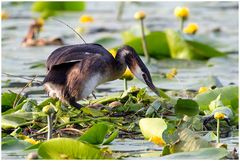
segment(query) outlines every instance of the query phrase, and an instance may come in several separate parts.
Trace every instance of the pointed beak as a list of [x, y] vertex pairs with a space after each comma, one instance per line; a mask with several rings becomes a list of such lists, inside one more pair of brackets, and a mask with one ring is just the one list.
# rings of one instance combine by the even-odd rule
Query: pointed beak
[[156, 87], [154, 85], [152, 81], [151, 76], [149, 71], [143, 62], [137, 54], [135, 50], [131, 47], [130, 46], [126, 46], [119, 50], [124, 54], [125, 54], [125, 61], [127, 65], [131, 71], [136, 77], [137, 78], [143, 82], [147, 84], [147, 85], [154, 93], [160, 97], [160, 94]]
[[147, 85], [156, 95], [160, 97], [160, 93], [159, 92], [153, 83], [150, 76], [150, 78], [146, 75], [148, 74], [143, 73], [142, 75], [144, 80]]

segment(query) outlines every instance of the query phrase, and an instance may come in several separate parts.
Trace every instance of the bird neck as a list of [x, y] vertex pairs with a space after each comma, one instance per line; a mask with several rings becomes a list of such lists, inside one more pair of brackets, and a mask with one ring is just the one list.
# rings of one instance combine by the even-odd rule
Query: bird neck
[[114, 70], [115, 75], [116, 79], [122, 76], [124, 73], [127, 67], [124, 56], [119, 53], [118, 53], [115, 58], [115, 62], [116, 62], [113, 68]]

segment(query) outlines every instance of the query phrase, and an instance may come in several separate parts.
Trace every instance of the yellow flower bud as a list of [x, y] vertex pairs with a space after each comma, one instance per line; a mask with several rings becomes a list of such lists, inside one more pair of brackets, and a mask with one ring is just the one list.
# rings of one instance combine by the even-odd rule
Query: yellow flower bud
[[217, 119], [224, 119], [225, 115], [225, 114], [218, 112], [217, 111], [214, 115], [214, 118]]
[[141, 20], [145, 18], [146, 16], [145, 12], [143, 11], [139, 11], [134, 14], [134, 18], [137, 20]]
[[200, 87], [198, 91], [199, 94], [207, 92], [209, 89], [208, 87]]
[[177, 75], [177, 69], [176, 68], [172, 68], [170, 72], [166, 74], [166, 78], [171, 80], [172, 79]]
[[38, 18], [37, 20], [36, 18], [36, 23], [41, 26], [43, 26], [45, 22], [43, 18]]
[[9, 18], [9, 14], [7, 12], [3, 11], [1, 13], [1, 20], [5, 20]]
[[174, 11], [175, 16], [178, 18], [180, 18], [187, 19], [189, 15], [189, 9], [186, 7], [176, 7]]
[[132, 80], [134, 76], [130, 70], [129, 69], [128, 67], [125, 72], [121, 78], [120, 79]]
[[189, 23], [188, 26], [183, 29], [183, 32], [187, 34], [191, 34], [191, 35], [196, 33], [197, 32], [199, 28], [197, 24], [195, 23]]
[[115, 59], [117, 52], [115, 49], [114, 49], [110, 49], [109, 51]]
[[92, 16], [86, 15], [82, 15], [80, 18], [80, 22], [83, 23], [90, 23], [94, 22], [94, 18]]

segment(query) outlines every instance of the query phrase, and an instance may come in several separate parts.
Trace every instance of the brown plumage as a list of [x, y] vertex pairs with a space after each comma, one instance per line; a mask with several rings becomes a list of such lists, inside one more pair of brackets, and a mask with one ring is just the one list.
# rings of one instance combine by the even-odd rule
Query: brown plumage
[[96, 87], [100, 84], [120, 78], [125, 71], [127, 66], [133, 73], [136, 77], [146, 83], [155, 93], [159, 95], [159, 94], [152, 82], [152, 80], [149, 71], [136, 53], [134, 49], [129, 46], [125, 46], [119, 49], [115, 58], [104, 48], [100, 45], [96, 44], [81, 44], [77, 45], [72, 45], [61, 47], [52, 52], [48, 59], [46, 64], [48, 72], [43, 82], [46, 89], [51, 97], [57, 97], [62, 101], [68, 103], [73, 106], [78, 107], [82, 106], [75, 102], [87, 97]]

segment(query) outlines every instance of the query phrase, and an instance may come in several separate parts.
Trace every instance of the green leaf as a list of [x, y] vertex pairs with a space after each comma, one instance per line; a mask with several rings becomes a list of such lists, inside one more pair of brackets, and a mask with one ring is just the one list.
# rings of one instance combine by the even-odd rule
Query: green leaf
[[40, 148], [38, 147], [44, 142], [41, 142], [37, 144], [34, 144], [24, 149], [24, 151], [36, 149]]
[[7, 114], [3, 116], [2, 115], [2, 119], [1, 124], [3, 129], [5, 129], [16, 128], [25, 124], [29, 122], [26, 121], [31, 121], [36, 118], [41, 116], [45, 116], [46, 115], [41, 112], [14, 112], [16, 113]]
[[50, 105], [51, 102], [54, 106], [58, 100], [54, 98], [50, 97], [46, 99], [40, 103], [37, 107], [40, 109], [41, 109], [45, 106], [48, 105]]
[[61, 2], [63, 1], [57, 2], [59, 1], [51, 2], [44, 2], [38, 1], [40, 2], [34, 2], [32, 5], [32, 11], [36, 12], [40, 12], [42, 18], [46, 19], [51, 16], [55, 15], [57, 12], [61, 11], [83, 11], [85, 8], [85, 2]]
[[103, 113], [99, 110], [93, 108], [85, 107], [80, 109], [84, 112], [82, 113], [84, 113], [88, 115], [90, 115], [94, 117], [97, 117], [104, 116], [104, 113]]
[[[157, 32], [152, 32], [146, 36], [147, 48], [148, 52], [151, 58], [152, 57], [158, 59], [165, 57], [169, 57], [169, 49], [168, 44], [167, 42], [165, 33], [160, 31], [155, 31]], [[128, 45], [129, 45], [135, 49], [138, 54], [143, 55], [144, 55], [144, 52], [142, 46], [142, 41], [141, 37], [137, 37], [127, 42], [123, 42]]]
[[161, 105], [161, 102], [159, 100], [155, 100], [149, 107], [147, 110], [145, 115], [147, 116], [151, 116], [154, 112], [156, 112], [160, 109]]
[[54, 11], [83, 11], [85, 8], [85, 3], [83, 2], [64, 2], [60, 1], [50, 2], [42, 2], [38, 1], [40, 2], [34, 2], [32, 6], [32, 11], [38, 12], [47, 11], [45, 10]]
[[172, 58], [183, 59], [187, 59], [192, 60], [190, 59], [195, 59], [204, 58], [202, 57], [197, 57], [197, 56], [193, 54], [185, 40], [183, 39], [179, 33], [173, 30], [169, 29], [167, 29], [166, 32], [167, 41], [170, 49], [170, 53]]
[[195, 159], [204, 160], [218, 160], [222, 159], [228, 155], [228, 151], [226, 149], [222, 148], [203, 148], [196, 151], [188, 152], [184, 152], [168, 155], [161, 157], [158, 159], [165, 160], [197, 160]]
[[193, 101], [195, 100], [187, 99], [181, 99], [181, 98], [177, 100], [177, 104], [174, 107], [176, 115], [177, 114], [183, 115], [194, 116], [198, 114], [199, 112], [199, 107], [197, 103], [198, 102]]
[[79, 139], [80, 140], [85, 141], [91, 144], [94, 144], [99, 145], [97, 144], [102, 144], [104, 139], [106, 135], [108, 130], [108, 126], [102, 123], [99, 123], [94, 125], [84, 133]]
[[211, 90], [201, 94], [196, 95], [194, 99], [197, 102], [199, 106], [200, 110], [204, 111], [205, 110], [209, 110], [209, 106], [210, 102], [214, 100], [221, 94], [220, 102], [221, 100], [224, 106], [232, 105], [231, 106], [233, 112], [237, 114], [238, 112], [238, 103], [235, 101], [239, 99], [238, 92], [238, 86], [225, 86], [227, 87], [217, 88], [213, 89], [215, 90]]
[[178, 134], [179, 138], [178, 142], [173, 145], [172, 147], [172, 151], [173, 153], [178, 152], [186, 152], [198, 150], [202, 148], [206, 148], [211, 147], [211, 144], [209, 143], [198, 135], [189, 129], [187, 128], [186, 128], [182, 130], [179, 130]]
[[99, 148], [90, 144], [85, 143], [81, 141], [73, 140], [75, 139], [65, 138], [55, 138], [57, 139], [52, 139], [41, 144], [38, 150], [38, 154], [44, 159], [52, 159], [56, 160], [71, 159], [107, 159], [111, 158], [110, 156], [106, 156], [106, 154]]
[[217, 140], [217, 136], [214, 134], [215, 133], [211, 131], [209, 132], [205, 135], [203, 136], [203, 140], [204, 139], [210, 142], [211, 141], [216, 141]]
[[[18, 94], [11, 91], [7, 92], [2, 93], [1, 101], [2, 107], [2, 112], [4, 112], [8, 110], [9, 109], [13, 108], [13, 105], [16, 98]], [[25, 100], [26, 98], [21, 95], [19, 95], [17, 100], [15, 101], [19, 104]]]
[[179, 33], [171, 29], [167, 29], [166, 31], [166, 35], [170, 50], [170, 53], [172, 58], [183, 59], [190, 59], [188, 60], [195, 59], [205, 59], [213, 57], [221, 56], [225, 56], [226, 54], [217, 50], [210, 46], [197, 41], [189, 40], [185, 40], [183, 36]]
[[2, 139], [2, 148], [3, 152], [5, 150], [9, 150], [13, 151], [14, 150], [21, 150], [31, 145], [31, 144], [23, 140], [19, 140], [19, 139], [12, 137], [8, 136], [3, 138]]
[[108, 138], [104, 140], [102, 144], [105, 145], [109, 144], [118, 136], [119, 132], [119, 130], [115, 130]]
[[167, 129], [167, 125], [164, 119], [158, 118], [142, 118], [139, 122], [140, 129], [144, 137], [147, 139], [153, 138], [153, 137], [163, 140], [163, 136], [162, 136], [165, 129]]
[[218, 95], [218, 97], [214, 100], [210, 102], [209, 107], [210, 111], [212, 111], [217, 108], [220, 107], [224, 106], [221, 100], [220, 101], [221, 95], [222, 94]]
[[206, 58], [215, 57], [222, 56], [226, 56], [226, 54], [217, 50], [212, 47], [197, 41], [186, 41], [189, 46], [193, 52], [195, 54]]

